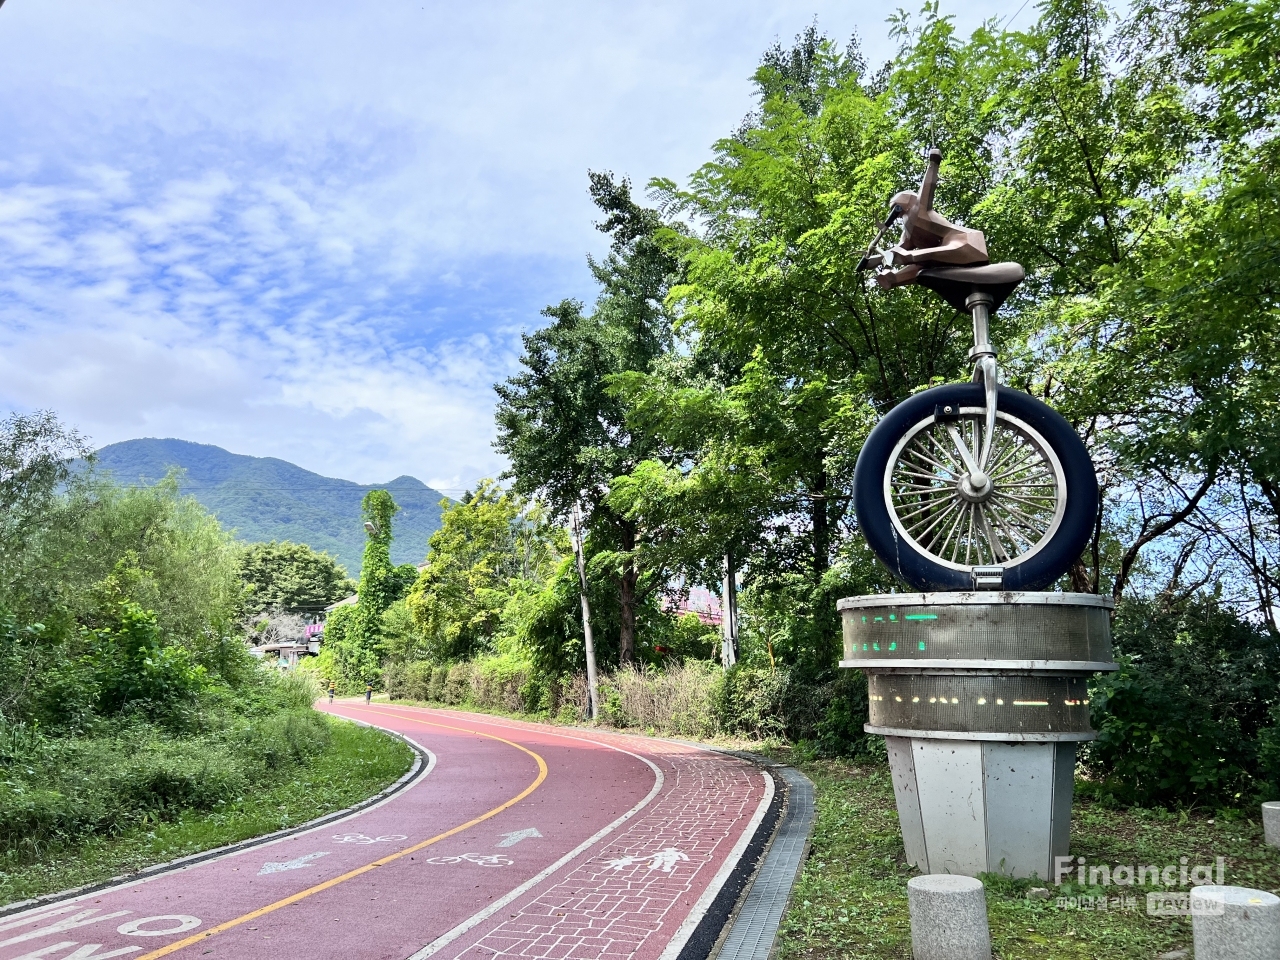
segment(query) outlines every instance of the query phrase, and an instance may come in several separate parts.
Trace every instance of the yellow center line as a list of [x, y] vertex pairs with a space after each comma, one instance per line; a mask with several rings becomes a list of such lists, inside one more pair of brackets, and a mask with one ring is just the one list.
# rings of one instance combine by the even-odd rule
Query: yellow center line
[[439, 842], [495, 816], [527, 797], [544, 782], [548, 774], [547, 764], [541, 756], [519, 744], [495, 735], [425, 720], [420, 720], [397, 713], [385, 712], [388, 716], [429, 726], [434, 726], [484, 737], [509, 745], [531, 756], [537, 763], [539, 772], [534, 781], [519, 794], [480, 816], [419, 843], [352, 870], [253, 911], [136, 958], [134, 960], [155, 960], [304, 899]]

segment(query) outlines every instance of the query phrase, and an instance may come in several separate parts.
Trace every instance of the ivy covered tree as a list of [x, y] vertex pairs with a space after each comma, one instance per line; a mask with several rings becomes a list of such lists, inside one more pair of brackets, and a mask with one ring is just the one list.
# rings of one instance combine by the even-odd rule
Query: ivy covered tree
[[368, 683], [376, 683], [380, 677], [383, 639], [383, 616], [391, 605], [404, 596], [418, 572], [411, 563], [397, 567], [391, 564], [392, 520], [398, 509], [388, 490], [369, 491], [361, 501], [366, 537], [356, 604], [335, 609], [326, 620], [325, 645], [330, 651], [332, 669], [345, 692], [354, 692]]

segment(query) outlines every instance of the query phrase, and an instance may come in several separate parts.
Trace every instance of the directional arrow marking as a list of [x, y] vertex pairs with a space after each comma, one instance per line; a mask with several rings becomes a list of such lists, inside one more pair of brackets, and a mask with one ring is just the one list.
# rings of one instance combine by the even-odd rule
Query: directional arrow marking
[[541, 838], [543, 835], [535, 828], [528, 828], [523, 830], [510, 832], [502, 835], [503, 839], [496, 845], [501, 848], [510, 847], [515, 845], [524, 839], [535, 838]]
[[286, 862], [266, 862], [257, 875], [263, 875], [297, 869], [309, 866], [311, 862], [327, 855], [329, 852], [319, 852], [308, 854]]

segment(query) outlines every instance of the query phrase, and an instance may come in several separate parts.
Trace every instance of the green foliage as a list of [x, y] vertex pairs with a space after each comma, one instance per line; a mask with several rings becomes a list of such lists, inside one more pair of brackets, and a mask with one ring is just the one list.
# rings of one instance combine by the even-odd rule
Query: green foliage
[[527, 596], [538, 588], [565, 547], [564, 536], [548, 525], [543, 510], [500, 488], [493, 480], [485, 480], [443, 511], [440, 530], [431, 537], [426, 564], [408, 596], [407, 605], [420, 629], [425, 657], [442, 664], [497, 651], [500, 636], [511, 634], [512, 615], [527, 604]]
[[104, 716], [122, 713], [139, 713], [154, 719], [173, 718], [194, 706], [199, 695], [208, 685], [207, 671], [192, 662], [191, 656], [184, 648], [165, 644], [154, 615], [128, 600], [119, 605], [114, 624], [100, 628], [93, 633], [90, 656], [97, 685], [97, 711]]
[[1094, 682], [1092, 713], [1100, 737], [1087, 748], [1086, 765], [1096, 778], [1090, 789], [1118, 800], [1143, 806], [1199, 803], [1238, 806], [1260, 794], [1264, 800], [1280, 796], [1280, 767], [1276, 767], [1276, 744], [1280, 743], [1277, 709], [1280, 704], [1280, 641], [1266, 630], [1235, 615], [1212, 600], [1192, 600], [1172, 605], [1155, 602], [1127, 602], [1116, 613], [1114, 640], [1121, 671], [1101, 677]]
[[239, 562], [239, 576], [250, 587], [245, 602], [246, 612], [257, 613], [276, 608], [291, 613], [317, 614], [325, 607], [356, 592], [356, 584], [348, 578], [345, 570], [329, 554], [316, 551], [304, 544], [272, 541], [247, 545], [243, 550]]
[[[101, 679], [102, 710], [129, 714], [87, 736], [27, 736], [20, 749], [10, 751], [0, 766], [0, 861], [19, 862], [42, 856], [48, 848], [74, 844], [91, 835], [112, 835], [144, 821], [169, 820], [189, 810], [213, 810], [231, 803], [247, 791], [279, 780], [324, 750], [330, 738], [329, 720], [311, 710], [310, 690], [303, 681], [261, 672], [233, 695], [228, 691], [201, 696], [203, 677], [199, 670], [171, 659], [176, 648], [158, 646], [154, 621], [136, 608], [121, 610], [119, 626], [99, 638], [100, 663], [114, 665]], [[181, 730], [148, 722], [155, 709], [172, 710], [175, 703], [185, 703], [191, 712]]]

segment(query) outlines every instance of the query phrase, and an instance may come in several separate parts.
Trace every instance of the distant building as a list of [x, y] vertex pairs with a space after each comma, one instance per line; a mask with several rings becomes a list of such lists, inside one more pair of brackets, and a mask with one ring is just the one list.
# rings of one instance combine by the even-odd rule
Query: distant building
[[722, 622], [721, 598], [704, 587], [691, 587], [686, 594], [677, 594], [675, 598], [665, 597], [661, 605], [665, 612], [679, 616], [689, 613], [695, 614], [703, 624], [710, 626], [719, 626]]

